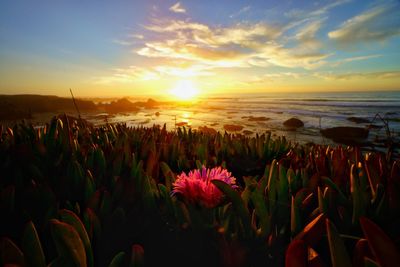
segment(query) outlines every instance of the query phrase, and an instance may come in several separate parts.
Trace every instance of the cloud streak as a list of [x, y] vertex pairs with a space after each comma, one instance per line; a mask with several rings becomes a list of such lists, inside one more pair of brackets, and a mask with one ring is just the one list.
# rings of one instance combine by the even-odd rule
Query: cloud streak
[[316, 35], [322, 26], [323, 25], [324, 19], [319, 19], [310, 22], [304, 25], [294, 36], [297, 41], [301, 46], [303, 50], [309, 50], [314, 51], [320, 49], [322, 46], [322, 42], [317, 39]]
[[132, 42], [126, 40], [118, 39], [114, 39], [112, 42], [116, 44], [118, 44], [124, 46], [128, 46], [132, 45]]
[[400, 77], [400, 71], [383, 71], [379, 72], [368, 72], [364, 73], [360, 72], [340, 73], [315, 73], [315, 77], [321, 78], [327, 80], [336, 80], [343, 81], [359, 79], [374, 79], [372, 80], [379, 79], [399, 79]]
[[112, 73], [111, 75], [96, 77], [93, 78], [93, 83], [101, 85], [108, 85], [117, 83], [121, 84], [134, 83], [138, 81], [143, 81], [158, 80], [160, 76], [157, 72], [149, 70], [148, 69], [135, 66], [130, 66], [126, 68], [118, 68], [112, 69]]
[[169, 8], [170, 11], [177, 13], [186, 13], [186, 9], [181, 6], [180, 2], [178, 2], [176, 3]]
[[332, 64], [332, 66], [336, 67], [349, 62], [359, 61], [366, 60], [374, 58], [382, 57], [382, 55], [376, 54], [377, 55], [372, 55], [362, 56], [346, 58], [342, 60], [337, 61]]
[[269, 73], [262, 75], [257, 76], [253, 76], [248, 80], [244, 83], [251, 84], [261, 84], [267, 82], [275, 82], [290, 79], [298, 79], [302, 77], [303, 75], [298, 73], [288, 72], [281, 72], [279, 73]]
[[358, 15], [353, 17], [345, 22], [337, 29], [328, 33], [328, 37], [332, 40], [343, 46], [353, 46], [365, 42], [369, 42], [384, 41], [392, 37], [400, 34], [400, 6], [399, 2], [394, 2], [389, 4], [383, 4], [368, 10]]
[[242, 8], [237, 12], [230, 15], [229, 17], [232, 18], [236, 17], [244, 13], [248, 12], [251, 8], [251, 6], [249, 5], [247, 6], [246, 6]]

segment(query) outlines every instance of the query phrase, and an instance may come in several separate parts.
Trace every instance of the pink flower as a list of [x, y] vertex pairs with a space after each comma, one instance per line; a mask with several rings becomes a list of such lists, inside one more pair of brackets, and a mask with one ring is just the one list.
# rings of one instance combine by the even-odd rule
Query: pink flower
[[232, 187], [232, 188], [236, 188], [236, 179], [227, 170], [220, 167], [216, 167], [212, 169], [208, 169], [203, 165], [201, 170], [191, 170], [187, 176], [183, 171], [181, 175], [178, 175], [177, 179], [173, 185], [172, 195], [178, 194], [182, 196], [187, 203], [194, 204], [198, 204], [201, 206], [208, 208], [212, 208], [218, 206], [222, 202], [223, 194], [215, 185], [210, 182], [213, 180], [220, 180], [226, 183]]

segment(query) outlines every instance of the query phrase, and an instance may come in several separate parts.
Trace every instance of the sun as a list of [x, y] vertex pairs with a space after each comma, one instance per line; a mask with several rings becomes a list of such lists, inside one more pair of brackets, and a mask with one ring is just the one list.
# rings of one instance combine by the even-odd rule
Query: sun
[[197, 96], [199, 92], [198, 91], [198, 90], [194, 84], [191, 80], [182, 80], [178, 81], [174, 88], [170, 90], [170, 94], [177, 98], [181, 100], [191, 100]]

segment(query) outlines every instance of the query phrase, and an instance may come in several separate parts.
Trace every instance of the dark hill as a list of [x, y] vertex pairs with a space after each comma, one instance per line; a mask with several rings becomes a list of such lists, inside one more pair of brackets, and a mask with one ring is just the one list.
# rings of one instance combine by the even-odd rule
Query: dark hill
[[126, 98], [121, 98], [121, 99], [114, 101], [111, 102], [107, 104], [99, 104], [98, 107], [109, 113], [130, 112], [135, 112], [140, 110], [140, 108], [150, 109], [158, 107], [160, 103], [150, 98], [145, 102], [138, 101], [136, 102], [132, 102], [130, 101]]
[[151, 98], [150, 98], [145, 102], [135, 102], [134, 101], [135, 105], [142, 107], [147, 108], [149, 109], [158, 107], [160, 104], [161, 103]]
[[138, 106], [134, 103], [125, 98], [123, 98], [112, 102], [108, 104], [100, 104], [99, 107], [104, 109], [105, 111], [109, 113], [128, 112], [134, 112], [139, 110]]
[[[75, 111], [75, 107], [71, 98], [65, 98], [54, 96], [30, 95], [0, 95], [0, 120], [18, 119], [29, 118], [31, 117], [33, 113], [54, 112], [63, 113], [61, 112]], [[92, 111], [97, 110], [97, 106], [91, 101], [82, 100], [76, 99], [76, 103], [80, 111]]]

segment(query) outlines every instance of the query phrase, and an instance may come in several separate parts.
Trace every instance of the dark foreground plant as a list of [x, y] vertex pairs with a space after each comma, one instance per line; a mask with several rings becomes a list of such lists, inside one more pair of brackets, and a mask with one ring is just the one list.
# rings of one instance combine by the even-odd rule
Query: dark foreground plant
[[272, 140], [268, 134], [250, 138], [239, 135], [221, 134], [205, 134], [183, 128], [171, 133], [162, 127], [144, 128], [130, 128], [123, 125], [108, 125], [93, 127], [64, 115], [52, 120], [46, 127], [37, 129], [23, 123], [7, 129], [1, 129], [0, 144], [0, 265], [13, 264], [19, 266], [157, 266], [168, 264], [178, 266], [395, 266], [399, 262], [400, 212], [400, 163], [381, 153], [362, 154], [359, 149], [350, 147], [300, 146], [288, 142], [283, 138]]

